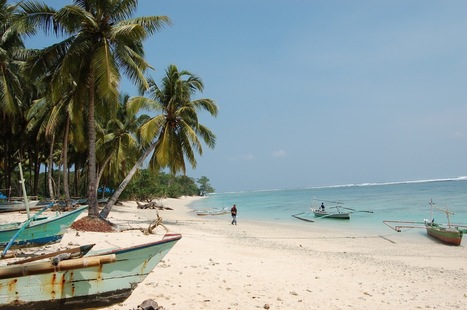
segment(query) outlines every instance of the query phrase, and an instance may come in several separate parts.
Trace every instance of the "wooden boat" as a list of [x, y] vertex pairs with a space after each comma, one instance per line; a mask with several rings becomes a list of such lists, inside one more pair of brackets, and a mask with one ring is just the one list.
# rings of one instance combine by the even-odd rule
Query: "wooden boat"
[[337, 208], [335, 212], [329, 212], [318, 209], [311, 209], [314, 214], [315, 217], [324, 218], [343, 219], [350, 219], [350, 212], [343, 212], [336, 207]]
[[426, 230], [428, 235], [441, 241], [445, 243], [457, 246], [461, 245], [463, 233], [467, 230], [462, 230], [458, 227], [454, 227], [448, 226], [449, 227], [444, 227], [436, 223], [427, 221], [425, 224]]
[[215, 215], [220, 215], [227, 214], [230, 212], [230, 208], [226, 207], [222, 209], [218, 209], [200, 210], [196, 211], [196, 214], [200, 216]]
[[[345, 219], [350, 219], [350, 212], [343, 211], [342, 203], [338, 201], [329, 201], [319, 200], [321, 203], [319, 207], [313, 207], [311, 209], [315, 217], [322, 218]], [[332, 204], [332, 206], [330, 207], [325, 207], [324, 202], [328, 204]], [[314, 202], [318, 201], [316, 200], [318, 199], [314, 198]], [[328, 210], [333, 210], [331, 211], [326, 211]], [[313, 206], [313, 202], [312, 205]]]
[[[350, 214], [358, 212], [373, 213], [373, 211], [369, 210], [357, 210], [352, 208], [342, 207], [343, 203], [338, 201], [333, 201], [319, 200], [314, 198], [309, 212], [303, 212], [291, 215], [293, 217], [304, 221], [311, 222], [315, 222], [311, 218], [310, 214], [314, 215], [315, 218], [323, 218], [346, 219], [350, 219]], [[331, 207], [325, 207], [324, 203], [334, 205]], [[332, 210], [336, 210], [331, 212], [325, 209]], [[317, 205], [319, 207], [313, 207]]]
[[[401, 232], [403, 228], [422, 228], [426, 229], [427, 235], [436, 239], [446, 244], [458, 246], [461, 244], [463, 234], [467, 233], [467, 229], [461, 229], [463, 228], [467, 228], [467, 226], [463, 225], [452, 224], [450, 221], [450, 215], [454, 214], [447, 209], [443, 209], [439, 208], [430, 200], [430, 220], [426, 219], [422, 222], [402, 221], [384, 221], [382, 222], [392, 229], [398, 232]], [[439, 210], [445, 213], [447, 217], [448, 223], [446, 224], [440, 224], [435, 222], [433, 216], [433, 209]]]
[[21, 163], [19, 165], [20, 176], [23, 192], [23, 197], [25, 206], [27, 213], [27, 220], [23, 222], [19, 222], [4, 224], [0, 225], [0, 246], [5, 246], [1, 254], [3, 259], [12, 246], [35, 246], [60, 241], [67, 229], [73, 222], [87, 207], [86, 206], [67, 212], [48, 217], [38, 217], [45, 211], [53, 205], [53, 201], [32, 216], [30, 216], [30, 211], [28, 199], [26, 192]]
[[49, 208], [53, 204], [50, 204], [34, 215], [34, 216], [23, 222], [19, 222], [4, 224], [0, 225], [0, 247], [5, 247], [3, 255], [12, 246], [35, 246], [55, 242], [59, 242], [68, 228], [83, 211], [87, 209], [87, 206], [83, 206], [68, 212], [59, 213], [49, 217], [40, 217], [41, 213]]
[[[5, 202], [0, 202], [0, 213], [7, 212], [12, 212], [27, 211], [26, 203], [22, 201], [3, 201]], [[28, 201], [28, 204], [29, 210], [39, 209], [43, 207], [40, 205], [38, 200], [35, 201]]]
[[99, 252], [79, 258], [64, 260], [55, 259], [47, 262], [29, 262], [12, 266], [0, 267], [0, 309], [79, 309], [105, 307], [121, 302], [128, 298], [139, 283], [143, 281], [182, 236], [178, 234], [168, 234], [161, 240], [131, 247]]

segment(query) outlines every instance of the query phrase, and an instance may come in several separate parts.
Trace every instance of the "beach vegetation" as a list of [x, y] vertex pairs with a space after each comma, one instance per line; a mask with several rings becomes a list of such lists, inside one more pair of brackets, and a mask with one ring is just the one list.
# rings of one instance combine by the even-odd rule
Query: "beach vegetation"
[[24, 112], [29, 106], [31, 97], [34, 92], [29, 90], [30, 81], [21, 73], [30, 52], [25, 48], [22, 38], [20, 30], [14, 27], [14, 21], [15, 15], [19, 8], [18, 4], [8, 4], [6, 0], [0, 0], [0, 138], [0, 164], [3, 174], [0, 178], [0, 188], [8, 189], [13, 186], [12, 179], [16, 166], [15, 164], [19, 158], [19, 150], [26, 154], [33, 146], [24, 136], [26, 122], [24, 116]]
[[120, 197], [125, 200], [149, 201], [166, 198], [178, 198], [182, 196], [198, 196], [199, 189], [193, 178], [181, 175], [179, 177], [172, 174], [163, 172], [154, 173], [147, 169], [144, 169], [139, 171], [130, 182]]
[[120, 94], [120, 101], [115, 114], [110, 118], [102, 122], [103, 124], [97, 132], [97, 139], [96, 143], [97, 149], [97, 159], [100, 164], [97, 184], [105, 185], [113, 182], [111, 180], [122, 180], [130, 168], [134, 165], [138, 158], [139, 150], [139, 142], [137, 138], [137, 133], [138, 129], [150, 116], [130, 108], [128, 104], [129, 94]]
[[[122, 193], [119, 200], [146, 201], [157, 200], [167, 198], [178, 198], [184, 196], [198, 196], [200, 191], [194, 178], [182, 175], [175, 175], [162, 171], [155, 173], [147, 169], [140, 169], [134, 176], [126, 188]], [[70, 182], [70, 189], [72, 200], [84, 198], [82, 194], [86, 192], [86, 178], [75, 178], [75, 171], [69, 172]], [[39, 175], [38, 189], [37, 196], [42, 200], [48, 198], [47, 173], [43, 172]], [[110, 180], [107, 184], [98, 191], [99, 199], [109, 198], [115, 189], [119, 184], [114, 180]], [[59, 183], [59, 179], [63, 178], [62, 171], [58, 169], [53, 172], [54, 180], [53, 179], [54, 189], [58, 193], [57, 200], [64, 200], [64, 196], [60, 193], [55, 185]], [[13, 194], [17, 194], [21, 191], [19, 183], [18, 176], [14, 176], [13, 183], [18, 184], [12, 190]], [[30, 172], [25, 172], [24, 176], [27, 180], [31, 177]], [[79, 180], [79, 184], [74, 184], [75, 180]], [[82, 174], [78, 170], [77, 174]], [[80, 190], [75, 191], [76, 187]], [[8, 194], [4, 191], [3, 194]]]
[[[203, 195], [214, 190], [204, 176], [198, 188], [193, 178], [186, 176], [186, 165], [196, 168], [196, 155], [203, 155], [203, 144], [212, 149], [217, 138], [211, 130], [199, 122], [200, 113], [217, 116], [218, 108], [212, 99], [197, 98], [204, 88], [201, 78], [186, 70], [179, 70], [175, 64], [168, 65], [161, 83], [157, 84], [147, 73], [152, 67], [145, 59], [143, 41], [172, 22], [167, 16], [132, 17], [138, 5], [138, 0], [73, 0], [58, 10], [38, 1], [23, 1], [9, 5], [7, 0], [0, 0], [0, 160], [0, 192], [7, 188], [9, 194], [20, 196], [22, 191], [18, 184], [18, 163], [21, 162], [25, 173], [25, 184], [28, 194], [54, 200], [60, 199], [71, 205], [73, 198], [87, 197], [90, 217], [107, 217], [113, 205], [120, 198], [147, 200], [168, 197]], [[40, 31], [57, 40], [55, 44], [39, 49], [26, 49], [23, 39], [35, 35]], [[123, 74], [136, 86], [141, 95], [133, 97], [120, 92], [120, 85]], [[105, 196], [105, 191], [98, 192], [97, 188], [111, 188], [116, 189], [100, 214], [97, 203], [99, 193]]]
[[215, 189], [211, 186], [210, 181], [206, 176], [202, 176], [201, 178], [197, 179], [197, 183], [199, 183], [199, 195], [201, 196], [205, 196], [211, 193], [215, 193]]
[[217, 116], [218, 108], [214, 101], [208, 98], [192, 99], [195, 94], [203, 91], [204, 85], [201, 78], [186, 70], [180, 70], [173, 64], [167, 67], [160, 88], [152, 78], [148, 78], [149, 87], [146, 92], [147, 96], [138, 96], [130, 98], [129, 105], [136, 110], [144, 109], [157, 113], [141, 126], [138, 131], [143, 152], [139, 159], [116, 190], [100, 214], [101, 218], [107, 218], [114, 204], [144, 161], [149, 157], [149, 170], [157, 171], [166, 168], [174, 175], [178, 172], [186, 173], [186, 159], [194, 169], [197, 163], [195, 154], [203, 155], [202, 141], [209, 147], [214, 148], [216, 139], [214, 133], [208, 128], [200, 123], [198, 117], [198, 112], [206, 111], [213, 116]]
[[47, 90], [53, 103], [59, 102], [64, 94], [71, 96], [70, 100], [76, 101], [86, 113], [88, 152], [87, 164], [89, 216], [98, 216], [97, 191], [96, 128], [96, 120], [99, 113], [111, 113], [116, 110], [119, 94], [120, 72], [122, 72], [142, 90], [149, 88], [144, 73], [150, 66], [144, 58], [143, 41], [157, 30], [170, 23], [170, 19], [165, 16], [155, 16], [131, 18], [137, 7], [138, 0], [111, 1], [107, 0], [74, 0], [72, 5], [67, 5], [57, 10], [41, 3], [30, 1], [20, 2], [21, 10], [16, 19], [18, 29], [25, 29], [28, 34], [35, 34], [38, 28], [55, 35], [65, 37], [62, 41], [39, 51], [30, 66], [29, 72], [47, 72], [50, 76]]

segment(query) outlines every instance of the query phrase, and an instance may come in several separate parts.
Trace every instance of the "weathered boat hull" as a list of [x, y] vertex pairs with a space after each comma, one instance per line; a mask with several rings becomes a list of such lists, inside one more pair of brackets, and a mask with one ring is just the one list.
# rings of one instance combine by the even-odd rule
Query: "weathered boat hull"
[[199, 210], [196, 212], [198, 216], [218, 215], [222, 215], [227, 214], [231, 211], [229, 210], [231, 209], [225, 208], [221, 209], [203, 210]]
[[[9, 202], [0, 202], [0, 213], [7, 212], [12, 212], [25, 211], [27, 210], [26, 206], [24, 202], [16, 201], [13, 201]], [[39, 209], [43, 207], [40, 205], [38, 200], [35, 201], [30, 201], [28, 204], [29, 210]]]
[[[2, 270], [12, 267], [0, 267], [0, 309], [76, 309], [93, 308], [107, 306], [121, 302], [128, 298], [139, 283], [143, 281], [182, 236], [178, 234], [165, 235], [163, 240], [127, 248], [97, 253], [83, 258], [109, 257], [114, 256], [112, 260], [96, 264], [76, 263], [76, 268], [67, 268], [61, 269], [66, 261], [60, 262], [53, 272], [39, 274], [27, 274], [15, 277], [2, 276]], [[30, 268], [22, 268], [27, 271], [33, 268], [33, 263], [23, 265]]]
[[329, 213], [325, 211], [322, 211], [313, 209], [312, 211], [313, 211], [315, 217], [331, 218], [336, 219], [350, 219], [350, 214], [348, 213]]
[[444, 228], [439, 226], [435, 224], [427, 224], [426, 226], [426, 230], [428, 235], [441, 241], [448, 244], [457, 246], [461, 245], [463, 232], [457, 229], [453, 228]]
[[[67, 229], [83, 211], [87, 209], [87, 206], [83, 206], [72, 211], [60, 214], [60, 215], [37, 220], [33, 221], [21, 231], [14, 241], [13, 246], [35, 246], [60, 241]], [[14, 223], [0, 225], [0, 246], [5, 247], [13, 236], [19, 231], [23, 223], [20, 222]]]

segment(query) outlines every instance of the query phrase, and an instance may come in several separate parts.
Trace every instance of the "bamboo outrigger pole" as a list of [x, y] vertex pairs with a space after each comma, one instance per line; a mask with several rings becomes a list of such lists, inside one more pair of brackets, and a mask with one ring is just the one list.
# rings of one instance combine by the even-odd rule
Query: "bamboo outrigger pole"
[[433, 211], [433, 207], [434, 208], [445, 213], [446, 213], [447, 218], [448, 222], [448, 225], [450, 228], [451, 224], [450, 219], [450, 215], [454, 215], [454, 212], [449, 211], [447, 207], [444, 209], [437, 207], [433, 201], [431, 200], [429, 204], [430, 204], [431, 207], [430, 210], [431, 221], [433, 218], [433, 214], [432, 216]]
[[21, 156], [20, 159], [19, 163], [20, 177], [20, 182], [22, 186], [22, 189], [24, 201], [27, 213], [27, 218], [30, 219], [30, 213], [28, 200], [26, 190], [25, 185], [22, 168], [21, 161]]

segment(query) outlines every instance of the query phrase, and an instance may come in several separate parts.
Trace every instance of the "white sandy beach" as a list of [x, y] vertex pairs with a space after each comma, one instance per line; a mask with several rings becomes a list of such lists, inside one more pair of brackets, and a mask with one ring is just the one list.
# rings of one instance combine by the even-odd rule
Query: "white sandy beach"
[[[155, 269], [124, 303], [103, 309], [135, 309], [143, 300], [152, 299], [165, 309], [378, 309], [467, 309], [467, 252], [465, 246], [455, 247], [437, 243], [426, 237], [417, 238], [415, 242], [401, 234], [393, 234], [388, 237], [357, 235], [348, 235], [333, 231], [314, 230], [311, 222], [308, 226], [301, 224], [300, 230], [291, 225], [275, 226], [261, 222], [242, 221], [240, 205], [238, 226], [230, 225], [230, 215], [202, 217], [194, 215], [186, 206], [193, 200], [202, 198], [165, 199], [163, 205], [174, 209], [157, 211], [170, 232], [183, 234], [182, 238]], [[157, 235], [144, 235], [138, 230], [115, 233], [100, 233], [68, 231], [60, 244], [51, 246], [55, 248], [73, 244], [97, 243], [95, 249], [137, 244], [162, 237], [165, 229], [157, 228]], [[120, 206], [115, 206], [109, 217], [112, 222], [146, 228], [156, 216], [156, 210], [142, 210], [136, 208], [136, 203], [127, 202]]]

